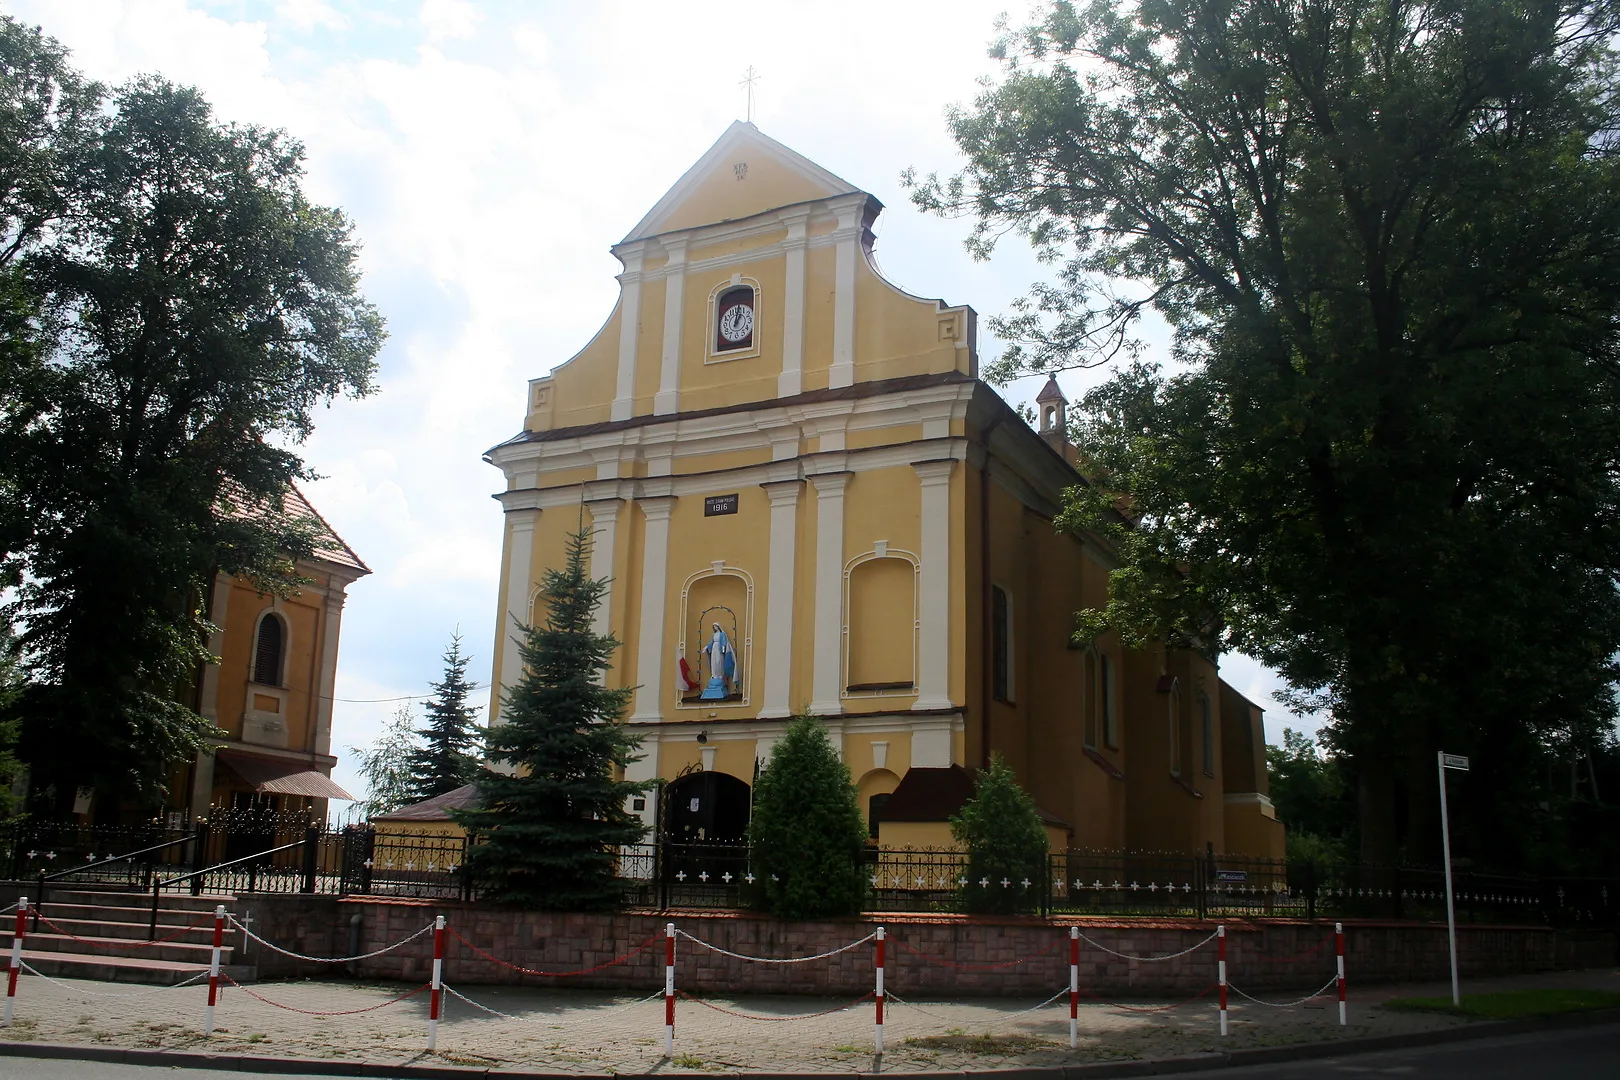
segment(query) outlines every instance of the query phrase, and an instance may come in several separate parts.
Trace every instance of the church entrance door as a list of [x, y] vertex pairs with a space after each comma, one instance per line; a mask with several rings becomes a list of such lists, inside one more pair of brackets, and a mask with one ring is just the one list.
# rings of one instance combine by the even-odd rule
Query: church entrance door
[[751, 789], [744, 781], [726, 773], [707, 771], [680, 776], [667, 786], [661, 845], [661, 877], [665, 907], [736, 903], [747, 870], [746, 832], [751, 812]]

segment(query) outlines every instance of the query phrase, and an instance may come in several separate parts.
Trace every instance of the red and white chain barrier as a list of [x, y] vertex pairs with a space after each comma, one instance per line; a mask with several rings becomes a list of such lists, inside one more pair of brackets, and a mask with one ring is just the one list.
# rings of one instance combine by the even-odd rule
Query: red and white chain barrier
[[1078, 974], [1079, 952], [1079, 934], [1078, 927], [1071, 927], [1069, 933], [1070, 957], [1070, 981], [1069, 985], [1070, 1013], [1069, 1031], [1071, 1049], [1078, 1049], [1078, 1013], [1079, 991]]
[[[268, 940], [256, 933], [233, 915], [227, 913], [227, 918], [232, 927], [254, 942], [272, 951], [291, 958], [308, 962], [330, 964], [350, 963], [381, 956], [400, 948], [435, 930], [435, 923], [429, 922], [417, 931], [398, 941], [367, 953], [340, 957], [323, 957], [304, 954], [288, 949]], [[477, 952], [476, 946], [455, 935]]]
[[209, 1037], [213, 1034], [219, 982], [221, 953], [225, 922], [225, 910], [223, 905], [216, 905], [214, 917], [214, 927], [208, 985], [208, 994], [205, 1015], [204, 1035]]
[[675, 987], [676, 931], [673, 921], [666, 925], [665, 988], [665, 1057], [673, 1058], [673, 1053], [675, 1022]]
[[435, 1052], [442, 997], [442, 981], [445, 934], [445, 919], [443, 915], [435, 917], [434, 928], [434, 952], [430, 985], [431, 989], [427, 1047], [429, 1053]]
[[875, 932], [875, 1053], [880, 1056], [884, 1053], [884, 1006], [885, 988], [884, 984], [885, 970], [885, 927], [879, 926]]
[[1228, 992], [1226, 958], [1227, 944], [1224, 923], [1217, 927], [1218, 949], [1218, 984], [1220, 989], [1219, 1000], [1219, 1021], [1220, 1035], [1225, 1038], [1228, 1034]]
[[8, 973], [7, 993], [4, 1007], [3, 1026], [9, 1026], [12, 1020], [15, 996], [22, 963], [22, 949], [27, 927], [28, 899], [24, 896], [19, 898], [16, 907], [17, 912]]
[[1342, 922], [1337, 922], [1335, 926], [1337, 983], [1339, 1026], [1347, 1026], [1347, 1013], [1344, 944], [1344, 935]]

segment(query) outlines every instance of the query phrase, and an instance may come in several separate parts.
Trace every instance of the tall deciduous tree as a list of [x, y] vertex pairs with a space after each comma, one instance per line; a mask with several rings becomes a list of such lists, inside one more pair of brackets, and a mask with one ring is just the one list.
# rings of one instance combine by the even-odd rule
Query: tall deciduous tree
[[359, 760], [359, 773], [366, 782], [368, 794], [362, 805], [368, 818], [389, 813], [415, 801], [411, 759], [419, 751], [414, 732], [415, 715], [407, 702], [400, 705], [385, 724], [377, 739], [367, 748], [349, 747]]
[[486, 734], [486, 758], [512, 772], [483, 771], [478, 780], [479, 808], [454, 814], [479, 840], [468, 853], [468, 869], [486, 899], [531, 909], [590, 910], [615, 907], [621, 899], [616, 873], [619, 846], [640, 841], [645, 827], [626, 807], [630, 797], [645, 793], [649, 785], [615, 779], [634, 760], [639, 741], [619, 723], [634, 689], [605, 687], [601, 678], [619, 644], [614, 637], [594, 632], [594, 615], [609, 583], [588, 577], [590, 531], [584, 528], [568, 538], [564, 566], [545, 571], [538, 600], [547, 613], [543, 623], [521, 629], [522, 676], [505, 696], [499, 722]]
[[337, 396], [368, 394], [383, 333], [381, 318], [360, 294], [350, 224], [339, 211], [310, 203], [301, 189], [303, 149], [281, 131], [217, 123], [199, 93], [150, 76], [133, 80], [103, 100], [67, 70], [59, 48], [6, 19], [0, 32], [0, 192], [12, 247], [11, 284], [29, 305], [29, 318], [11, 321], [0, 376], [0, 486], [21, 529], [6, 529], [5, 566], [17, 589], [7, 611], [19, 626], [30, 682], [17, 707], [35, 789], [70, 799], [74, 788], [92, 783], [113, 796], [157, 797], [171, 764], [195, 754], [211, 728], [188, 704], [198, 665], [208, 662], [202, 600], [214, 571], [245, 575], [270, 592], [297, 587], [293, 559], [311, 551], [309, 530], [288, 524], [278, 510], [292, 480], [309, 474], [293, 447], [312, 430], [314, 407]]
[[922, 206], [977, 215], [980, 254], [1007, 230], [1022, 230], [1063, 269], [995, 327], [1017, 342], [991, 374], [1002, 377], [1086, 365], [1134, 353], [1130, 323], [1150, 305], [1175, 329], [1174, 367], [1131, 361], [1081, 403], [1074, 429], [1096, 483], [1073, 492], [1064, 523], [1110, 536], [1121, 559], [1104, 621], [1127, 636], [1243, 650], [1280, 669], [1302, 701], [1329, 710], [1331, 744], [1357, 777], [1360, 851], [1370, 860], [1437, 856], [1436, 748], [1473, 755], [1472, 805], [1455, 818], [1474, 857], [1513, 860], [1524, 851], [1542, 754], [1602, 741], [1614, 714], [1614, 656], [1620, 643], [1620, 457], [1620, 155], [1616, 155], [1615, 5], [1607, 2], [1482, 0], [1103, 0], [1083, 6], [1061, 3], [996, 45], [1004, 76], [950, 123], [969, 164], [959, 176], [918, 186]]
[[461, 635], [456, 632], [443, 656], [444, 673], [440, 680], [430, 684], [434, 694], [424, 704], [424, 725], [416, 730], [418, 742], [409, 755], [409, 801], [423, 801], [475, 782], [480, 770], [477, 752], [482, 738], [476, 719], [478, 708], [467, 703], [473, 686], [466, 673], [470, 658], [461, 652]]
[[858, 913], [867, 891], [863, 857], [867, 833], [847, 765], [840, 759], [822, 723], [814, 717], [798, 717], [790, 722], [756, 781], [748, 833], [759, 893], [765, 907], [776, 915], [801, 919]]

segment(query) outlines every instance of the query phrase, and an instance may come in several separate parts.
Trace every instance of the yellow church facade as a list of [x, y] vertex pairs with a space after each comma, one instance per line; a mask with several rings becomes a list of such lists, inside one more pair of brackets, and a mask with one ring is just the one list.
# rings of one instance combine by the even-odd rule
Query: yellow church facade
[[490, 719], [499, 724], [502, 695], [518, 676], [517, 626], [534, 621], [537, 583], [583, 520], [593, 530], [592, 576], [611, 580], [597, 623], [622, 643], [607, 682], [636, 689], [627, 722], [644, 741], [629, 779], [664, 779], [663, 796], [636, 803], [649, 828], [672, 838], [730, 839], [746, 824], [748, 788], [792, 714], [821, 716], [854, 778], [881, 844], [942, 845], [972, 769], [1001, 754], [1036, 798], [1056, 845], [1281, 855], [1282, 833], [1267, 796], [1260, 711], [1221, 681], [1214, 662], [1193, 652], [1125, 650], [1109, 637], [1084, 650], [1069, 645], [1075, 611], [1105, 603], [1112, 556], [1101, 540], [1060, 534], [1051, 525], [1064, 489], [1080, 482], [1053, 383], [1041, 397], [1042, 431], [1033, 430], [979, 377], [974, 310], [908, 294], [880, 275], [871, 256], [879, 201], [740, 121], [732, 126], [612, 251], [622, 265], [619, 302], [579, 354], [530, 383], [522, 431], [486, 455], [504, 473], [504, 535]]

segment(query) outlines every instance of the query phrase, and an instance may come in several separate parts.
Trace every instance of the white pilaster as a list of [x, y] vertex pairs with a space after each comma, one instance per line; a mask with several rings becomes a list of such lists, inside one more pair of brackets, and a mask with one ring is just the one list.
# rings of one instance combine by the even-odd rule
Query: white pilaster
[[317, 724], [314, 745], [315, 754], [329, 755], [331, 746], [331, 729], [337, 660], [342, 611], [346, 597], [342, 584], [335, 579], [326, 594], [319, 680], [319, 696], [317, 704]]
[[633, 406], [642, 273], [642, 255], [638, 252], [625, 256], [625, 271], [618, 276], [622, 289], [620, 338], [615, 395], [609, 416], [614, 421], [630, 419], [633, 414]]
[[791, 716], [790, 689], [794, 614], [797, 507], [803, 484], [799, 479], [763, 484], [771, 503], [770, 548], [767, 592], [766, 649], [765, 684], [760, 718], [778, 718]]
[[521, 627], [530, 621], [529, 603], [532, 589], [531, 574], [534, 534], [540, 512], [536, 506], [509, 506], [505, 512], [508, 525], [505, 610], [496, 647], [501, 658], [500, 679], [493, 693], [489, 714], [491, 727], [497, 723], [505, 693], [522, 678], [522, 662], [519, 643], [522, 632]]
[[817, 537], [811, 713], [834, 717], [842, 712], [841, 689], [842, 621], [844, 502], [849, 473], [833, 473], [810, 477], [817, 492]]
[[[668, 550], [670, 519], [675, 499], [671, 497], [653, 497], [636, 500], [645, 518], [637, 664], [637, 688], [633, 713], [630, 719], [636, 722], [656, 722], [662, 719], [660, 703], [666, 687], [664, 643]], [[633, 776], [627, 772], [628, 779], [651, 779], [656, 773]]]
[[593, 631], [600, 636], [610, 633], [614, 584], [614, 559], [618, 514], [624, 500], [616, 498], [589, 501], [585, 505], [592, 515], [592, 547], [589, 573], [592, 579], [600, 580], [605, 578], [609, 581], [594, 615]]
[[658, 774], [659, 734], [655, 731], [644, 734], [639, 750], [640, 757], [626, 765], [623, 778], [628, 781], [647, 783], [649, 787], [643, 797], [643, 807], [639, 812], [634, 809], [633, 798], [627, 809], [641, 820], [647, 830], [644, 840], [652, 839], [651, 831], [656, 820], [656, 789], [649, 783], [656, 779]]
[[949, 684], [951, 523], [950, 518], [950, 482], [956, 461], [947, 459], [913, 463], [921, 484], [921, 561], [919, 587], [919, 694], [912, 708], [918, 710], [950, 707]]
[[797, 395], [802, 392], [802, 374], [805, 308], [806, 226], [807, 214], [784, 218], [788, 228], [788, 235], [782, 246], [785, 252], [785, 279], [782, 309], [783, 329], [782, 369], [778, 379], [778, 397]]
[[[216, 573], [210, 603], [209, 619], [216, 629], [208, 637], [207, 648], [210, 656], [222, 657], [232, 578], [224, 573]], [[202, 716], [218, 725], [218, 692], [220, 669], [219, 663], [209, 663], [203, 667], [202, 672], [199, 711]]]
[[836, 388], [853, 385], [854, 379], [855, 283], [860, 206], [853, 206], [840, 213], [838, 227], [840, 236], [835, 249], [835, 283], [832, 361], [829, 377], [829, 387]]
[[677, 411], [681, 337], [683, 328], [685, 268], [687, 251], [685, 240], [670, 240], [665, 243], [668, 259], [665, 270], [665, 305], [663, 325], [664, 330], [660, 374], [660, 385], [654, 401], [654, 415], [668, 415]]

